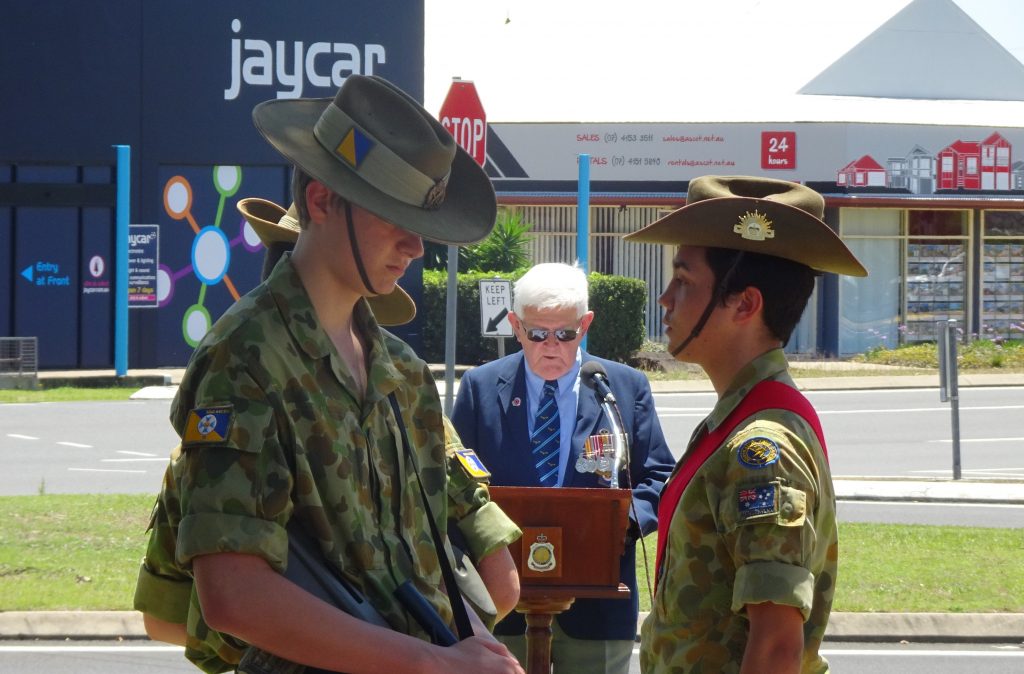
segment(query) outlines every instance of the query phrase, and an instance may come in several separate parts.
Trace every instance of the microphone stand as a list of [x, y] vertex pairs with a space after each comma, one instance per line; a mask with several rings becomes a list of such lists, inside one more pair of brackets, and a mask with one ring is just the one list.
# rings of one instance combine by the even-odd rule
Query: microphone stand
[[619, 474], [624, 461], [628, 462], [629, 453], [628, 438], [624, 430], [620, 411], [614, 396], [604, 377], [599, 374], [595, 374], [594, 379], [599, 391], [600, 404], [605, 414], [609, 419], [612, 426], [614, 459], [610, 481], [610, 488], [620, 488], [619, 479]]

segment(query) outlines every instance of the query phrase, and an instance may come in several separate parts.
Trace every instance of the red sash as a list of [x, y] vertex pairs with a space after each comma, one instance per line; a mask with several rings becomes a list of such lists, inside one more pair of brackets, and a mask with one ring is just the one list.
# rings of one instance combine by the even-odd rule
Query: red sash
[[703, 464], [731, 433], [739, 423], [758, 412], [769, 409], [779, 409], [793, 412], [805, 420], [813, 429], [828, 461], [827, 450], [819, 419], [813, 407], [800, 392], [781, 382], [766, 380], [755, 385], [739, 404], [714, 431], [704, 436], [687, 454], [678, 470], [666, 484], [661, 494], [658, 510], [658, 542], [656, 560], [656, 585], [660, 577], [663, 555], [672, 518], [685, 489], [693, 477]]

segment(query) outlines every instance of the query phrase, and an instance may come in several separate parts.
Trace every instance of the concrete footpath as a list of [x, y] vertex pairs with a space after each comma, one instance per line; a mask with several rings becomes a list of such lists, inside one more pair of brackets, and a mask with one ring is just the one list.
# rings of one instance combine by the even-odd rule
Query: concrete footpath
[[[825, 641], [912, 642], [979, 642], [1024, 643], [1024, 613], [833, 613]], [[1024, 481], [934, 480], [903, 480], [841, 476], [834, 479], [837, 499], [965, 503], [1024, 504]], [[141, 617], [137, 612], [100, 611], [26, 612], [0, 611], [0, 639], [86, 639], [145, 638]], [[182, 369], [130, 370], [127, 377], [118, 378], [113, 371], [45, 372], [39, 375], [44, 385], [100, 386], [121, 385], [139, 386], [138, 398], [171, 398], [181, 380]], [[828, 363], [826, 367], [837, 370], [837, 376], [797, 378], [797, 385], [804, 390], [839, 390], [885, 388], [938, 388], [937, 375], [903, 375], [898, 369], [879, 366], [873, 376], [841, 376], [843, 369], [869, 370], [862, 364]], [[960, 374], [959, 386], [1024, 386], [1024, 373]], [[713, 389], [706, 379], [683, 381], [652, 381], [652, 388], [656, 393], [709, 392]], [[444, 371], [442, 366], [432, 366], [440, 393], [444, 394]], [[807, 365], [795, 362], [794, 368]]]
[[[832, 614], [826, 635], [826, 642], [947, 642], [970, 643], [980, 642], [1013, 644], [1024, 643], [1024, 613], [969, 613], [959, 614], [937, 613], [839, 613]], [[146, 638], [140, 613], [132, 611], [84, 611], [28, 612], [0, 612], [0, 640], [31, 640], [35, 639], [74, 640], [141, 639]], [[641, 614], [641, 623], [647, 614]]]

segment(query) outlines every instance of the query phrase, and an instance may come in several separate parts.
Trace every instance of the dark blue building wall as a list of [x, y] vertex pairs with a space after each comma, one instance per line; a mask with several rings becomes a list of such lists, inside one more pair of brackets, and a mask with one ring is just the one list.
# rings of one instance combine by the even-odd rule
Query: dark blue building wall
[[[114, 204], [74, 203], [82, 185], [115, 174], [113, 144], [132, 146], [131, 224], [158, 224], [162, 295], [158, 306], [130, 310], [129, 368], [182, 365], [191, 353], [197, 324], [214, 321], [234, 300], [257, 283], [263, 254], [234, 207], [239, 199], [255, 195], [288, 205], [289, 168], [253, 127], [250, 110], [261, 101], [277, 97], [330, 97], [338, 90], [334, 80], [355, 72], [382, 75], [423, 100], [423, 1], [388, 0], [327, 1], [239, 0], [109, 0], [97, 3], [7, 1], [0, 29], [0, 90], [17, 93], [18, 105], [0, 105], [0, 110], [0, 236], [0, 335], [47, 334], [40, 344], [41, 367], [111, 367], [113, 363], [113, 293], [84, 288], [112, 280]], [[42, 261], [67, 271], [70, 285], [54, 288], [34, 287], [19, 272]], [[224, 260], [223, 274], [204, 278], [197, 271], [194, 248], [208, 249], [211, 242]], [[423, 293], [419, 268], [401, 282], [419, 303]], [[418, 323], [395, 331], [418, 347]], [[95, 278], [88, 269], [98, 255], [105, 263], [104, 275]], [[218, 167], [238, 179], [218, 185]], [[68, 190], [48, 190], [55, 182], [75, 186]]]

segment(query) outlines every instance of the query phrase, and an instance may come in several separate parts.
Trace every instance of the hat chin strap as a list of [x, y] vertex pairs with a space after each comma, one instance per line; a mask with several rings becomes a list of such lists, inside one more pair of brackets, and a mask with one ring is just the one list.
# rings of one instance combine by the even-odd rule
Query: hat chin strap
[[368, 291], [373, 295], [381, 294], [374, 289], [369, 279], [364, 266], [354, 227], [354, 223], [350, 201], [344, 200], [347, 225], [351, 248], [353, 257], [362, 282]]
[[691, 331], [688, 337], [677, 347], [670, 352], [673, 358], [679, 354], [698, 336], [705, 326], [713, 311], [724, 295], [730, 281], [744, 255], [744, 251], [737, 251], [737, 254], [719, 283], [716, 287], [701, 316]]

